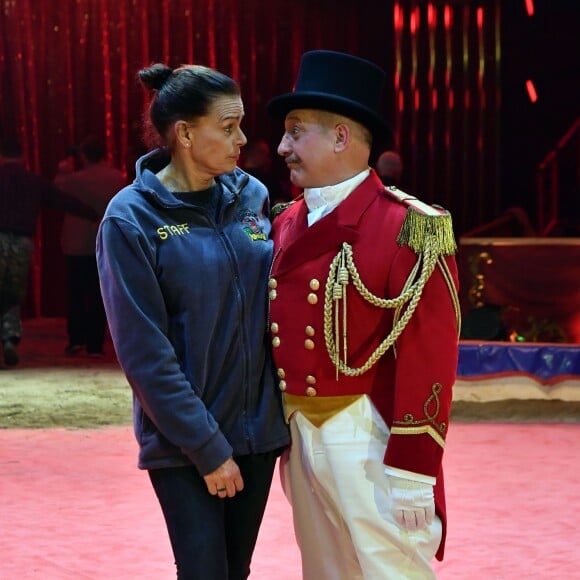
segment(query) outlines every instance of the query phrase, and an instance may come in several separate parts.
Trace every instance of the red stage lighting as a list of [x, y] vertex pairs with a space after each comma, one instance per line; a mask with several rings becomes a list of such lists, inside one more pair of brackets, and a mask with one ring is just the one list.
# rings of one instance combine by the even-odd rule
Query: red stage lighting
[[530, 101], [533, 103], [537, 103], [538, 97], [534, 84], [531, 80], [527, 80], [526, 83], [526, 87]]
[[530, 17], [534, 15], [534, 4], [533, 0], [525, 0], [525, 4], [527, 13]]

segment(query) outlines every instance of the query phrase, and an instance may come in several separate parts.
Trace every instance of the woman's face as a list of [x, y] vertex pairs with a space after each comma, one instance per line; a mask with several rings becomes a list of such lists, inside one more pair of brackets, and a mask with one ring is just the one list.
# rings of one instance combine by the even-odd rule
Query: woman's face
[[240, 127], [244, 114], [244, 109], [241, 97], [231, 95], [217, 98], [210, 108], [207, 115], [199, 118], [189, 126], [191, 134], [191, 158], [197, 172], [214, 176], [233, 171], [237, 164], [240, 154], [241, 147], [247, 143], [247, 139]]

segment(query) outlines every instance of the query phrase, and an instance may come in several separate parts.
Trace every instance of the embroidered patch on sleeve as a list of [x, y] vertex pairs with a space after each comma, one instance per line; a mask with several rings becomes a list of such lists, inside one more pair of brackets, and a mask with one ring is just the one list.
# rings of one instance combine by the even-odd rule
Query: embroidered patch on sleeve
[[244, 209], [238, 214], [238, 218], [242, 225], [243, 229], [250, 239], [254, 241], [258, 240], [267, 241], [267, 236], [264, 232], [257, 215], [248, 209]]

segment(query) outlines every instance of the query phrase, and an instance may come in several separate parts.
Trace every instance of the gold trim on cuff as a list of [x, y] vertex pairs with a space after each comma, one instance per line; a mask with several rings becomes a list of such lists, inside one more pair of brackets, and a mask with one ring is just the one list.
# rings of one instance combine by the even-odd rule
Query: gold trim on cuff
[[423, 426], [413, 427], [391, 427], [391, 434], [406, 435], [412, 435], [421, 434], [425, 433], [431, 436], [440, 447], [444, 449], [445, 447], [445, 441], [435, 429], [428, 425]]

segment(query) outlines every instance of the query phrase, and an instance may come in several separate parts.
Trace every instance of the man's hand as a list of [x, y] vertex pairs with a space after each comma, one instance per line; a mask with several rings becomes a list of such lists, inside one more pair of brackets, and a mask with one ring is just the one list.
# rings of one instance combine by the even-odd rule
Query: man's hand
[[391, 497], [393, 513], [395, 521], [403, 528], [412, 531], [424, 529], [428, 525], [432, 523], [435, 513], [433, 486], [429, 484], [388, 475], [387, 474], [391, 487]]
[[243, 490], [244, 484], [240, 471], [234, 460], [230, 458], [223, 464], [213, 472], [206, 475], [204, 477], [208, 490], [211, 495], [216, 495], [221, 498], [232, 497], [238, 492]]

